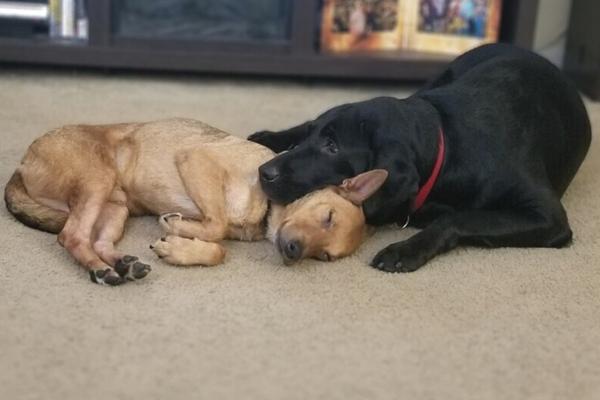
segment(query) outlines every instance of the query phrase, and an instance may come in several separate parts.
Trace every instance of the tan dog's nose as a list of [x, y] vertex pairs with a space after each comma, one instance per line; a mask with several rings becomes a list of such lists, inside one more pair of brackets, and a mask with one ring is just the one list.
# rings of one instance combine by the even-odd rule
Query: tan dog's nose
[[303, 245], [299, 240], [295, 239], [285, 240], [287, 239], [280, 238], [279, 240], [278, 247], [286, 265], [289, 265], [301, 259], [304, 249]]

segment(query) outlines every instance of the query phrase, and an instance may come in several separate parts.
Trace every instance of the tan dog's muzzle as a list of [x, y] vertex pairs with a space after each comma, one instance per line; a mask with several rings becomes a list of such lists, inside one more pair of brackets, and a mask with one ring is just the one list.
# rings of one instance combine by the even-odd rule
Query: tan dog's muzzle
[[285, 265], [289, 266], [295, 263], [303, 258], [304, 246], [301, 240], [294, 238], [286, 238], [285, 235], [279, 235], [276, 242], [276, 246], [283, 259]]

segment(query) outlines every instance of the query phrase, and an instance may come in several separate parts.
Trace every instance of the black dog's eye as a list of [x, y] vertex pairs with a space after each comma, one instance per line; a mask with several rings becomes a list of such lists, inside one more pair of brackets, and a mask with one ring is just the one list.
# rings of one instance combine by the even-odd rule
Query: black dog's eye
[[332, 208], [331, 211], [330, 209], [327, 216], [323, 221], [323, 225], [326, 229], [330, 228], [333, 222], [333, 218], [334, 212]]
[[338, 147], [334, 140], [330, 138], [327, 138], [324, 143], [324, 147], [323, 147], [325, 151], [331, 154], [336, 154], [338, 151]]

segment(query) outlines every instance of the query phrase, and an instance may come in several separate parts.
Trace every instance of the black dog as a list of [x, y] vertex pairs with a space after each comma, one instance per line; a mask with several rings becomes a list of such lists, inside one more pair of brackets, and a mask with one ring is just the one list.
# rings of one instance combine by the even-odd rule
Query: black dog
[[416, 270], [432, 258], [459, 245], [541, 247], [562, 247], [571, 242], [572, 234], [560, 199], [586, 155], [591, 139], [591, 129], [585, 107], [576, 90], [553, 65], [533, 53], [507, 45], [495, 44], [480, 47], [457, 58], [441, 76], [408, 99], [380, 98], [333, 108], [314, 120], [282, 132], [258, 132], [248, 138], [279, 152], [287, 151], [260, 167], [261, 184], [268, 196], [275, 201], [287, 203], [317, 188], [339, 183], [344, 179], [375, 168], [385, 169], [390, 173], [387, 182], [363, 207], [370, 224], [404, 223], [410, 217], [411, 224], [424, 229], [406, 241], [392, 244], [378, 253], [370, 265], [383, 270], [407, 272]]

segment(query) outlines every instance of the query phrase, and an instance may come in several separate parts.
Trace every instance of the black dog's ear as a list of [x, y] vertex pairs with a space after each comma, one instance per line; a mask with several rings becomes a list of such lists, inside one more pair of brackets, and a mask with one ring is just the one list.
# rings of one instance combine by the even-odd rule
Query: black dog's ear
[[267, 147], [273, 151], [279, 153], [290, 149], [304, 141], [311, 133], [313, 129], [313, 123], [310, 121], [286, 130], [277, 132], [269, 131], [263, 131], [257, 132], [249, 136], [248, 140], [252, 141]]
[[411, 207], [419, 191], [419, 173], [413, 165], [399, 172], [395, 174], [395, 180], [394, 189], [396, 202], [399, 204], [406, 204]]
[[364, 205], [364, 210], [370, 223], [377, 225], [394, 221], [403, 222], [410, 211], [412, 204], [419, 190], [420, 177], [414, 161], [414, 156], [411, 152], [411, 147], [397, 140], [385, 140], [394, 136], [390, 133], [378, 131], [371, 138], [371, 144], [374, 157], [371, 167], [373, 169], [383, 169], [388, 171], [389, 175], [385, 183], [376, 195], [367, 200]]
[[[401, 222], [403, 223], [410, 212], [419, 187], [419, 179], [416, 171], [406, 169], [402, 170], [396, 169], [394, 172], [390, 173], [385, 183], [375, 195], [366, 200], [363, 205], [363, 209], [370, 224], [377, 225], [388, 224], [392, 221]], [[381, 166], [376, 167], [381, 169]]]

